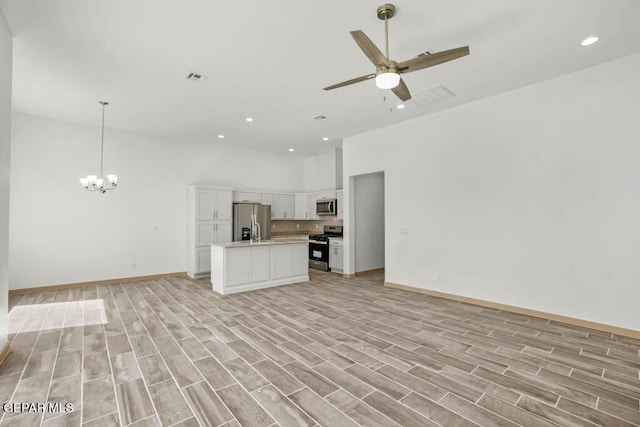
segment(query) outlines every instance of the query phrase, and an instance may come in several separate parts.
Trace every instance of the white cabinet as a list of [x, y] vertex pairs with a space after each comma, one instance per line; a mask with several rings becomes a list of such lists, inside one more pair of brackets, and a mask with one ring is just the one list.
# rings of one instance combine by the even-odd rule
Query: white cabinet
[[295, 200], [294, 195], [273, 194], [273, 203], [272, 205], [274, 214], [272, 219], [294, 219], [295, 204]]
[[277, 279], [308, 274], [308, 254], [307, 245], [279, 245], [277, 246], [271, 246], [271, 279]]
[[206, 188], [198, 188], [196, 192], [194, 187], [189, 187], [194, 189], [194, 194], [193, 194], [196, 212], [195, 220], [231, 220], [232, 216], [232, 193], [228, 190], [222, 191]]
[[[200, 272], [210, 272], [211, 268], [211, 262], [210, 247], [195, 247], [195, 271]], [[196, 277], [198, 274], [190, 274], [191, 277]]]
[[229, 244], [211, 245], [211, 257], [210, 262], [212, 270], [211, 277], [212, 290], [222, 294], [228, 294], [308, 281], [308, 241], [289, 240], [280, 242], [262, 242], [253, 244], [248, 242], [236, 242]]
[[339, 273], [343, 272], [344, 259], [344, 255], [343, 240], [338, 240], [330, 239], [329, 250], [329, 268], [333, 271]]
[[307, 196], [308, 219], [315, 220], [321, 218], [317, 215], [316, 210], [317, 206], [316, 205], [316, 196], [315, 194], [311, 194]]
[[233, 202], [257, 203], [262, 203], [262, 194], [253, 192], [233, 192]]
[[208, 275], [211, 270], [210, 244], [214, 243], [227, 242], [232, 241], [232, 190], [227, 188], [221, 188], [190, 186], [187, 190], [187, 272], [190, 277], [202, 277]]
[[336, 167], [335, 150], [323, 152], [318, 154], [318, 188], [322, 189], [329, 188], [336, 188]]
[[227, 260], [227, 285], [230, 286], [245, 284], [269, 280], [270, 276], [270, 246], [257, 247], [235, 248], [232, 250], [228, 251]]
[[337, 208], [337, 219], [340, 220], [344, 218], [344, 204], [343, 206], [344, 200], [344, 190], [338, 190], [337, 192], [336, 190]]
[[306, 191], [315, 191], [325, 189], [337, 189], [342, 188], [342, 150], [339, 148], [333, 148], [320, 152], [316, 156], [305, 159], [305, 187]]
[[296, 193], [294, 197], [295, 197], [295, 219], [304, 220], [309, 219], [309, 199], [307, 193]]

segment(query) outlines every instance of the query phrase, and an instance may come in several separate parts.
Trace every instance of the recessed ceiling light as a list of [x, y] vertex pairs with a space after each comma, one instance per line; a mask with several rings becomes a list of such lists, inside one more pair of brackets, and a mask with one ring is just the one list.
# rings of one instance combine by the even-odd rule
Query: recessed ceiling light
[[293, 148], [289, 148], [288, 152], [289, 150], [289, 152], [293, 152], [296, 150]]
[[245, 120], [248, 122], [253, 122], [254, 120], [253, 118], [249, 117], [248, 116]]
[[323, 137], [322, 139], [323, 141], [327, 141], [330, 139], [327, 137]]
[[592, 36], [585, 39], [581, 42], [581, 46], [587, 46], [591, 45], [595, 43], [599, 40], [599, 37], [595, 36]]
[[395, 108], [400, 109], [404, 109], [405, 107], [405, 105], [404, 104], [400, 104]]
[[220, 133], [217, 137], [220, 139], [224, 139], [225, 136], [221, 134]]

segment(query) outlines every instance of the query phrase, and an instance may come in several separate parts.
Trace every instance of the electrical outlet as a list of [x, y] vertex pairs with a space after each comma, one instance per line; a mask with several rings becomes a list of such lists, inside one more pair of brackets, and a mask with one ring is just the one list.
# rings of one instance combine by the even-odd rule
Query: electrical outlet
[[296, 228], [299, 229], [299, 224], [296, 224]]
[[319, 227], [319, 225], [317, 224], [315, 224], [315, 228], [318, 229]]
[[153, 230], [155, 232], [159, 231], [158, 230], [158, 226], [156, 225], [154, 225]]
[[136, 263], [134, 260], [131, 265], [131, 268], [134, 269], [136, 268]]
[[272, 224], [272, 229], [276, 230], [274, 229], [276, 229], [276, 224]]

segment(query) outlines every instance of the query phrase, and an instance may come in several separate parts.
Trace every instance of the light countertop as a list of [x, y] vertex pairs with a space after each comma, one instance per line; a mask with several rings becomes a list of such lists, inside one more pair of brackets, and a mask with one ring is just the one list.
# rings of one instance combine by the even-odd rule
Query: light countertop
[[262, 240], [259, 242], [244, 241], [240, 241], [221, 243], [215, 243], [211, 246], [215, 246], [227, 248], [238, 248], [256, 246], [286, 245], [287, 244], [299, 244], [308, 243], [308, 239], [296, 238], [287, 238], [289, 239], [266, 240]]

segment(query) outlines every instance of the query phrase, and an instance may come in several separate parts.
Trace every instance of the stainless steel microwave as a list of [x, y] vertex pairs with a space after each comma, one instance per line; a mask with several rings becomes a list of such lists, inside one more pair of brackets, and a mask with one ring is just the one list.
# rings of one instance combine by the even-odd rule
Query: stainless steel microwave
[[337, 215], [337, 199], [333, 198], [334, 199], [322, 199], [316, 201], [316, 214], [320, 216], [324, 216]]

